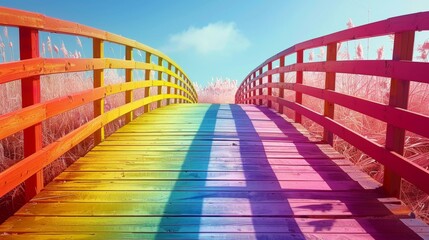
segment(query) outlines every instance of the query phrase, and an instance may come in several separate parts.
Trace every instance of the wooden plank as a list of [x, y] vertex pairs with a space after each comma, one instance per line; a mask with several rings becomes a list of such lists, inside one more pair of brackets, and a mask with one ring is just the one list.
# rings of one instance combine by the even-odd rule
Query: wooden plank
[[274, 191], [275, 192], [264, 191], [180, 191], [173, 194], [169, 191], [134, 191], [130, 192], [122, 191], [97, 191], [93, 190], [83, 191], [53, 191], [43, 190], [37, 197], [32, 199], [32, 202], [95, 202], [121, 202], [125, 203], [130, 202], [159, 202], [157, 203], [174, 202], [195, 203], [202, 202], [207, 196], [211, 197], [205, 201], [212, 202], [234, 202], [238, 199], [247, 199], [251, 202], [304, 202], [321, 203], [350, 202], [399, 203], [399, 200], [395, 198], [388, 198], [382, 197], [381, 191], [371, 191], [367, 190], [363, 191], [341, 192], [307, 191], [296, 191], [284, 192]]
[[179, 216], [241, 216], [266, 217], [270, 216], [287, 217], [326, 216], [336, 217], [345, 216], [363, 217], [368, 215], [375, 216], [391, 216], [392, 213], [403, 217], [409, 215], [409, 210], [398, 204], [391, 204], [369, 203], [363, 204], [351, 202], [346, 204], [342, 203], [290, 203], [286, 205], [283, 203], [266, 203], [262, 202], [248, 203], [243, 203], [236, 201], [232, 206], [231, 203], [210, 203], [203, 202], [199, 204], [177, 203], [169, 203], [168, 212], [165, 211], [166, 203], [127, 203], [126, 205], [122, 203], [97, 203], [97, 204], [81, 202], [82, 203], [28, 203], [15, 214], [15, 216], [31, 216], [35, 215], [50, 216], [104, 216], [108, 217], [125, 216], [162, 216], [166, 217]]
[[300, 190], [305, 191], [309, 190], [332, 191], [352, 191], [366, 189], [375, 189], [381, 186], [373, 181], [361, 181], [357, 182], [352, 180], [342, 181], [330, 181], [329, 183], [324, 181], [268, 181], [258, 182], [258, 184], [246, 185], [246, 181], [216, 181], [210, 182], [210, 186], [194, 181], [180, 181], [144, 180], [121, 180], [113, 181], [109, 180], [85, 181], [86, 180], [78, 181], [57, 182], [53, 182], [47, 185], [44, 189], [51, 190], [79, 190], [84, 191], [88, 189], [102, 191], [118, 190], [133, 191], [150, 191], [154, 190], [163, 191], [170, 191], [174, 190], [179, 191], [212, 191], [216, 190], [221, 191], [292, 191]]
[[252, 172], [266, 172], [279, 174], [283, 172], [286, 173], [314, 173], [318, 176], [332, 172], [344, 173], [361, 172], [353, 166], [328, 166], [324, 165], [318, 166], [295, 166], [262, 164], [250, 164], [244, 163], [233, 165], [226, 165], [222, 162], [212, 163], [207, 164], [207, 162], [199, 162], [187, 165], [179, 161], [168, 162], [164, 161], [159, 163], [144, 162], [140, 163], [132, 162], [108, 163], [110, 162], [99, 163], [95, 162], [89, 163], [77, 163], [70, 167], [67, 171], [139, 171], [137, 170], [146, 171], [190, 171], [188, 172], [196, 171], [207, 172], [205, 171], [226, 172], [245, 172], [250, 174]]
[[185, 168], [182, 171], [156, 168], [148, 170], [146, 169], [138, 170], [126, 168], [118, 170], [119, 167], [114, 170], [105, 168], [95, 169], [72, 169], [59, 175], [58, 180], [66, 181], [71, 180], [169, 180], [173, 181], [178, 180], [205, 180], [210, 181], [219, 180], [226, 181], [230, 180], [239, 181], [289, 181], [295, 180], [300, 181], [337, 181], [345, 179], [352, 179], [356, 181], [362, 180], [367, 181], [372, 180], [369, 176], [363, 173], [354, 171], [343, 172], [339, 171], [316, 172], [316, 171], [311, 172], [307, 171], [301, 172], [292, 171], [288, 172], [274, 170], [274, 173], [268, 173], [270, 169], [255, 171], [247, 170], [248, 167], [241, 171], [236, 171], [220, 169], [214, 169], [207, 172], [199, 170]]
[[[339, 219], [335, 220], [331, 219], [285, 218], [277, 218], [261, 217], [260, 220], [255, 222], [252, 218], [246, 217], [204, 217], [200, 218], [192, 217], [176, 217], [158, 227], [157, 223], [161, 221], [161, 217], [120, 217], [116, 218], [84, 217], [80, 218], [70, 217], [38, 217], [38, 219], [35, 231], [39, 233], [48, 232], [56, 232], [58, 228], [67, 227], [69, 232], [105, 232], [108, 225], [111, 232], [149, 232], [156, 233], [158, 230], [166, 233], [181, 233], [198, 232], [201, 228], [205, 229], [205, 226], [212, 226], [208, 230], [213, 233], [233, 233], [246, 232], [250, 233], [255, 232], [255, 227], [269, 233], [312, 233], [316, 230], [320, 233], [340, 234], [346, 232], [350, 234], [356, 234], [386, 232], [393, 234], [403, 234], [406, 236], [411, 236], [410, 231], [407, 227], [413, 228], [423, 233], [428, 231], [428, 227], [420, 221], [414, 219], [406, 222], [406, 224], [396, 219]], [[34, 217], [20, 217], [20, 221], [16, 221], [15, 225], [7, 225], [2, 228], [6, 230], [14, 229], [18, 233], [24, 233], [30, 231], [29, 224], [37, 219]], [[176, 226], [184, 222], [188, 223], [179, 228]]]
[[[167, 158], [162, 156], [147, 156], [127, 154], [128, 155], [112, 155], [107, 154], [103, 155], [91, 155], [80, 158], [79, 163], [91, 163], [95, 162], [100, 163], [112, 163], [120, 161], [131, 163], [157, 163], [168, 160], [170, 162], [182, 162], [189, 161], [207, 163], [238, 164], [243, 164], [243, 158], [223, 158], [209, 157], [191, 158], [187, 156], [176, 156]], [[300, 166], [350, 166], [354, 165], [350, 161], [343, 159], [315, 158], [312, 159], [300, 158], [246, 158], [246, 164], [264, 164], [277, 165]]]
[[[27, 28], [21, 27], [23, 28], [19, 28], [20, 58], [23, 59], [39, 58], [39, 33], [37, 29]], [[22, 108], [30, 107], [41, 102], [41, 98], [40, 75], [30, 77], [21, 79], [22, 104]], [[24, 129], [23, 133], [24, 139], [24, 157], [27, 157], [41, 150], [43, 145], [42, 134], [42, 126], [40, 122]], [[43, 175], [43, 170], [42, 170], [35, 173], [25, 180], [25, 197], [27, 201], [36, 195], [42, 189], [44, 184]]]
[[[217, 239], [221, 240], [234, 239], [238, 240], [261, 239], [284, 240], [303, 240], [315, 238], [316, 239], [324, 239], [341, 240], [350, 238], [350, 234], [340, 233], [342, 234], [318, 233], [267, 233], [265, 232], [259, 233], [179, 233], [108, 233], [104, 232], [100, 233], [85, 232], [77, 233], [66, 232], [60, 233], [38, 233], [32, 234], [26, 233], [18, 235], [13, 235], [5, 236], [0, 239], [27, 239], [30, 237], [37, 240], [56, 239], [73, 239], [100, 239], [104, 240], [129, 239], [182, 239]], [[373, 239], [384, 240], [397, 240], [408, 239], [412, 240], [417, 239], [426, 239], [429, 235], [424, 233], [420, 237], [415, 234], [406, 233], [390, 234], [374, 233], [370, 234], [364, 233], [360, 234], [353, 234], [353, 238], [357, 240]]]

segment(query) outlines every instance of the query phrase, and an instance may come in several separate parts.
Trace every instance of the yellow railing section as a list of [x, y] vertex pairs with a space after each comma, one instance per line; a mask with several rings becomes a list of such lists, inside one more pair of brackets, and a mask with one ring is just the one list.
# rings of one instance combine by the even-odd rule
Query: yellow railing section
[[[0, 64], [0, 85], [17, 80], [21, 80], [22, 96], [22, 109], [0, 116], [0, 140], [20, 131], [24, 131], [24, 159], [0, 173], [0, 196], [4, 195], [21, 183], [25, 182], [26, 194], [28, 200], [43, 188], [43, 168], [55, 160], [94, 133], [95, 145], [104, 140], [104, 126], [110, 122], [124, 115], [127, 123], [134, 118], [134, 110], [144, 107], [144, 113], [149, 111], [149, 104], [157, 102], [157, 107], [161, 107], [161, 101], [165, 100], [167, 105], [173, 103], [196, 103], [198, 98], [192, 83], [182, 69], [171, 59], [161, 52], [136, 41], [97, 29], [71, 22], [48, 17], [40, 14], [0, 7], [0, 25], [19, 27], [20, 61]], [[78, 59], [66, 58], [41, 58], [39, 54], [39, 31], [58, 33], [87, 37], [93, 39], [93, 58]], [[79, 72], [81, 71], [93, 71], [94, 83], [93, 89], [75, 93], [71, 95], [40, 103], [40, 76], [58, 73]], [[42, 147], [42, 132], [41, 123], [49, 118], [92, 102], [94, 106], [94, 118], [88, 122], [49, 145]], [[104, 42], [116, 43], [125, 47], [125, 60], [104, 58]], [[104, 85], [104, 69], [125, 69], [125, 82], [112, 85]], [[104, 113], [104, 101], [107, 96], [125, 92], [125, 104]], [[143, 51], [145, 55], [145, 62], [133, 61], [133, 50]], [[133, 81], [133, 70], [142, 70], [146, 73], [143, 81]], [[132, 92], [137, 89], [144, 89], [145, 97], [141, 99], [135, 100]], [[150, 95], [150, 87], [156, 87], [158, 94]], [[157, 79], [151, 79], [151, 72], [157, 72]], [[157, 63], [150, 62], [153, 56], [158, 59]], [[166, 93], [162, 93], [162, 87], [166, 87]]]

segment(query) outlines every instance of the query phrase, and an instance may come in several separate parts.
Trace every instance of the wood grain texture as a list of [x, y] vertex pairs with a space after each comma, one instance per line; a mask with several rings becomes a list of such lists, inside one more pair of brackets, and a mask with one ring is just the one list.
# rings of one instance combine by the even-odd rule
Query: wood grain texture
[[321, 143], [300, 126], [264, 107], [236, 105], [184, 104], [173, 104], [142, 115], [123, 127], [86, 155], [73, 164], [19, 211], [0, 226], [0, 239], [212, 239], [417, 239], [428, 235], [429, 229], [427, 225], [418, 220], [408, 218], [409, 210], [395, 198], [384, 196], [379, 189], [380, 185], [347, 161], [328, 145]]

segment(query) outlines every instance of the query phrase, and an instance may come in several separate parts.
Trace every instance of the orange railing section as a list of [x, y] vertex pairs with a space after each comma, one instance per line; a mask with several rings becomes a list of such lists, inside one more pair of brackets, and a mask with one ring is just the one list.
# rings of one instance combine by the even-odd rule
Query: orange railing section
[[[303, 115], [324, 128], [323, 139], [332, 145], [333, 141], [333, 133], [384, 165], [385, 169], [384, 180], [384, 187], [387, 193], [394, 196], [399, 196], [401, 179], [405, 179], [429, 194], [429, 171], [403, 157], [405, 130], [429, 138], [429, 116], [407, 110], [410, 82], [429, 83], [429, 63], [412, 61], [415, 31], [429, 30], [429, 11], [415, 14], [401, 16], [341, 31], [297, 44], [269, 58], [249, 73], [239, 87], [236, 94], [236, 103], [242, 103], [263, 105], [263, 100], [267, 102], [268, 107], [273, 107], [273, 103], [279, 104], [279, 112], [283, 113], [283, 106], [293, 110], [295, 114], [295, 121], [300, 123]], [[357, 74], [385, 77], [390, 78], [390, 89], [389, 104], [384, 104], [348, 95], [335, 91], [336, 73]], [[337, 44], [345, 41], [394, 34], [393, 60], [361, 60], [337, 61]], [[384, 145], [371, 141], [364, 136], [344, 126], [334, 119], [335, 110], [334, 105], [339, 105], [387, 123], [386, 141]], [[304, 71], [319, 72], [325, 72], [324, 89], [305, 85], [302, 80]], [[304, 51], [309, 49], [326, 46], [326, 61], [316, 62], [304, 62]], [[302, 99], [303, 94], [317, 98], [324, 101], [323, 115], [303, 105]], [[285, 73], [296, 73], [294, 83], [285, 83]], [[294, 101], [286, 100], [284, 96], [284, 90], [294, 91], [295, 95]], [[296, 58], [295, 64], [285, 65], [285, 60], [287, 56]], [[273, 74], [279, 74], [279, 82], [273, 82]], [[273, 96], [273, 89], [279, 89], [279, 96]], [[275, 61], [279, 63], [278, 67], [272, 68]]]
[[[22, 109], [0, 116], [0, 140], [20, 131], [24, 131], [24, 159], [0, 173], [0, 197], [25, 181], [26, 198], [30, 199], [43, 188], [43, 168], [55, 160], [82, 141], [94, 133], [95, 145], [104, 140], [104, 125], [124, 115], [129, 123], [134, 117], [134, 110], [144, 107], [145, 112], [149, 111], [149, 104], [156, 102], [157, 106], [161, 107], [161, 100], [167, 103], [197, 103], [197, 95], [189, 78], [177, 64], [167, 56], [156, 50], [138, 42], [108, 32], [71, 22], [53, 18], [34, 13], [0, 7], [0, 25], [18, 27], [19, 33], [20, 61], [0, 64], [0, 85], [20, 79], [22, 91]], [[93, 58], [80, 59], [62, 58], [49, 59], [39, 57], [39, 31], [87, 37], [93, 40]], [[40, 84], [40, 76], [58, 73], [78, 72], [79, 71], [93, 71], [94, 84], [92, 89], [41, 103]], [[42, 122], [50, 118], [91, 102], [94, 104], [94, 118], [56, 141], [42, 148]], [[125, 60], [104, 58], [104, 42], [116, 43], [125, 47]], [[104, 85], [104, 69], [125, 69], [125, 83], [110, 85]], [[125, 104], [104, 113], [104, 100], [107, 96], [125, 92]], [[145, 81], [133, 81], [133, 69], [143, 70], [145, 74]], [[133, 50], [139, 50], [145, 53], [145, 62], [133, 61]], [[133, 100], [133, 91], [137, 89], [145, 89], [145, 98]], [[157, 87], [157, 94], [150, 96], [150, 87]], [[157, 79], [151, 79], [151, 71], [158, 72]], [[156, 64], [151, 62], [151, 56], [156, 56], [158, 60]], [[167, 87], [167, 93], [162, 93], [162, 87]]]

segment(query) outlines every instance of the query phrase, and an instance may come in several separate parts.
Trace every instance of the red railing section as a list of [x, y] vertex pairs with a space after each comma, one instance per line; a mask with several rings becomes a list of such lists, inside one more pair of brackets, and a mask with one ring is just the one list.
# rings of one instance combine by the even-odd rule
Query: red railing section
[[[18, 27], [19, 33], [20, 60], [15, 62], [0, 63], [0, 85], [20, 79], [22, 88], [22, 109], [0, 116], [0, 140], [20, 131], [24, 131], [24, 159], [0, 173], [0, 197], [25, 181], [26, 198], [30, 199], [43, 188], [43, 168], [55, 160], [82, 141], [94, 133], [95, 145], [104, 140], [104, 126], [110, 122], [124, 115], [127, 123], [133, 119], [135, 110], [144, 107], [144, 112], [149, 111], [149, 104], [156, 102], [157, 107], [161, 107], [161, 101], [165, 99], [166, 104], [175, 103], [197, 103], [197, 94], [189, 78], [177, 64], [167, 56], [157, 50], [135, 41], [107, 32], [75, 23], [48, 17], [40, 14], [0, 7], [0, 25]], [[39, 56], [39, 31], [87, 37], [93, 40], [93, 58], [80, 59], [64, 58], [47, 59]], [[93, 71], [93, 89], [54, 99], [41, 103], [40, 76], [58, 73], [78, 72], [79, 71]], [[42, 122], [50, 118], [89, 103], [94, 103], [94, 118], [56, 141], [42, 148]], [[104, 68], [125, 69], [125, 82], [112, 85], [104, 85]], [[104, 42], [115, 43], [125, 47], [125, 60], [104, 58]], [[125, 104], [104, 113], [104, 102], [106, 97], [118, 93], [125, 93]], [[139, 50], [145, 52], [145, 62], [133, 61], [133, 50]], [[146, 78], [142, 81], [133, 81], [133, 69], [143, 70]], [[144, 89], [145, 97], [141, 99], [133, 99], [133, 91], [137, 89]], [[156, 87], [158, 94], [150, 95], [150, 87]], [[151, 71], [159, 73], [157, 79], [151, 79]], [[151, 56], [155, 56], [159, 59], [157, 63], [151, 63]], [[166, 87], [166, 93], [161, 93], [162, 87]]]
[[[333, 145], [333, 133], [348, 142], [384, 165], [385, 169], [383, 185], [387, 193], [394, 196], [399, 196], [401, 179], [405, 179], [429, 194], [429, 171], [403, 157], [405, 131], [410, 131], [429, 139], [429, 117], [418, 113], [407, 110], [410, 82], [429, 83], [429, 63], [412, 61], [415, 31], [429, 30], [429, 12], [423, 12], [393, 18], [341, 31], [297, 44], [269, 58], [249, 73], [239, 87], [236, 94], [236, 103], [256, 104], [261, 105], [263, 100], [267, 102], [268, 107], [272, 107], [274, 102], [279, 105], [279, 112], [283, 114], [283, 106], [293, 110], [295, 114], [295, 121], [301, 124], [302, 116], [306, 117], [324, 127], [323, 140]], [[385, 77], [390, 78], [390, 93], [388, 105], [348, 95], [335, 91], [336, 73], [358, 74]], [[337, 61], [337, 44], [345, 41], [389, 35], [394, 34], [393, 60], [355, 60]], [[335, 110], [334, 105], [339, 105], [382, 121], [387, 123], [386, 140], [385, 145], [381, 145], [344, 126], [334, 119]], [[325, 72], [324, 89], [308, 86], [303, 83], [303, 75], [305, 71], [318, 72]], [[326, 61], [304, 63], [304, 51], [308, 49], [327, 46]], [[302, 98], [303, 94], [317, 98], [324, 101], [323, 115], [303, 105]], [[295, 101], [289, 101], [284, 98], [284, 89], [295, 91]], [[285, 73], [296, 73], [294, 83], [285, 83]], [[285, 66], [285, 58], [296, 53], [296, 63]], [[279, 89], [279, 97], [273, 96], [272, 88]], [[279, 82], [273, 82], [273, 74], [279, 74]], [[279, 61], [279, 67], [273, 68], [274, 61]], [[263, 95], [263, 89], [267, 89], [267, 94]], [[268, 79], [265, 84], [262, 79]]]

